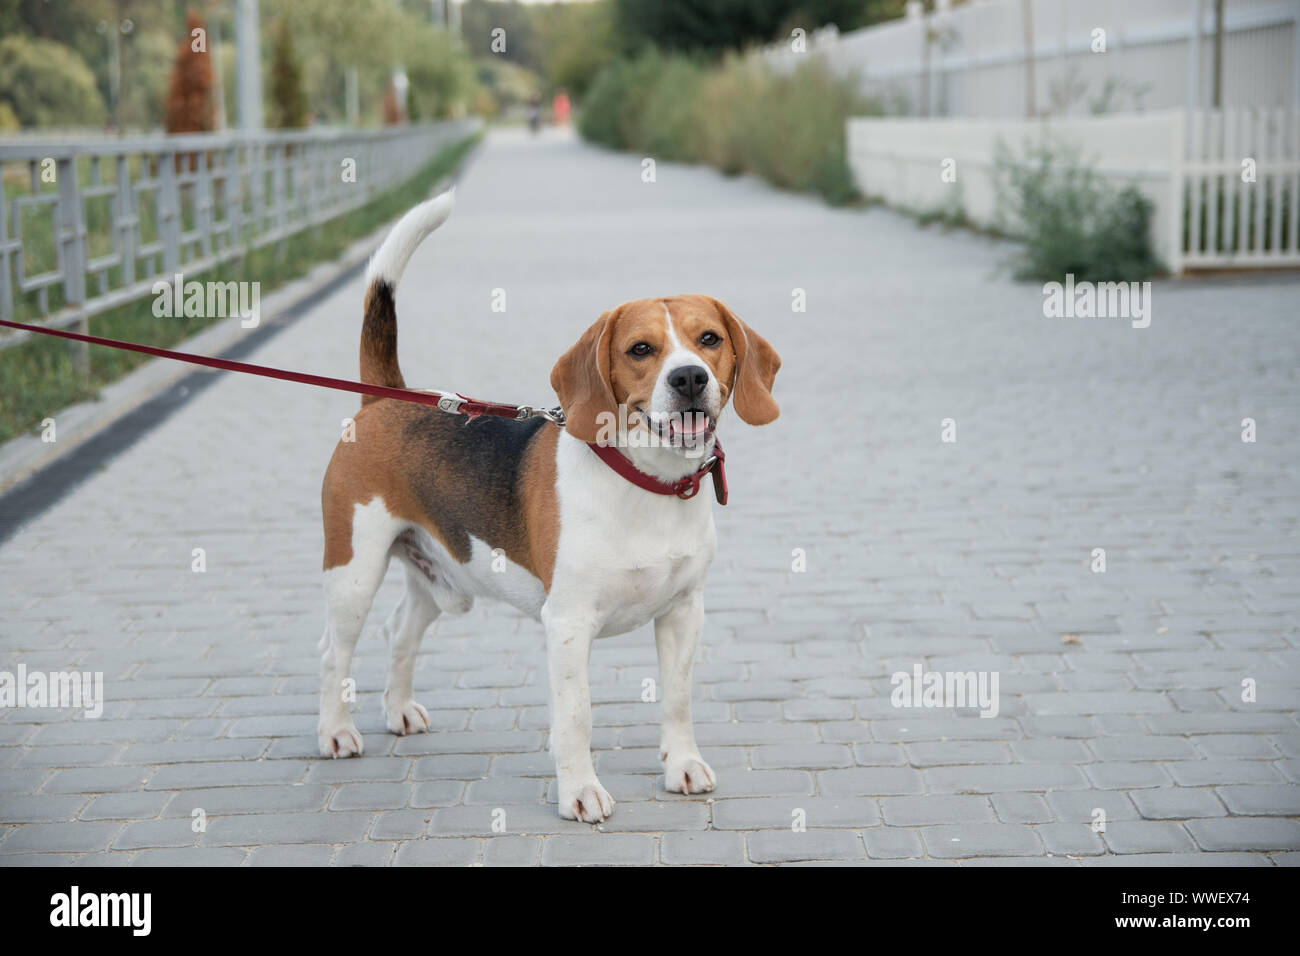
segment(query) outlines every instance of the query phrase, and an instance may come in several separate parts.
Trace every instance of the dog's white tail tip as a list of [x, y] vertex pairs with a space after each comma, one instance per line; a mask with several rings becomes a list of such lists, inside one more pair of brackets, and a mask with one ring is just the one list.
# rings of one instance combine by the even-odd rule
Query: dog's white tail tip
[[450, 216], [454, 208], [455, 186], [445, 192], [416, 206], [404, 215], [392, 229], [370, 261], [366, 274], [367, 286], [376, 280], [382, 280], [390, 286], [395, 287], [415, 250], [423, 240]]

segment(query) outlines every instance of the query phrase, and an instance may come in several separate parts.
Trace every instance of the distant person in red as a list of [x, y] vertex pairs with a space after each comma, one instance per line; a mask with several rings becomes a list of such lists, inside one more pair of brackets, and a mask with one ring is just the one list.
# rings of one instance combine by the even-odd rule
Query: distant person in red
[[571, 103], [566, 91], [562, 89], [554, 95], [552, 106], [554, 121], [558, 126], [563, 126], [567, 124], [571, 110]]

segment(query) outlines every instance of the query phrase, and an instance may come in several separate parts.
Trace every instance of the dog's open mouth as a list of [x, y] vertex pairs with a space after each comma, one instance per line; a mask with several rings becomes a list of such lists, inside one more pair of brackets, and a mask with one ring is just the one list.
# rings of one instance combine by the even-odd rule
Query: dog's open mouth
[[696, 447], [708, 441], [712, 436], [716, 427], [716, 420], [702, 409], [694, 408], [655, 417], [643, 409], [637, 408], [638, 412], [650, 431], [669, 446]]

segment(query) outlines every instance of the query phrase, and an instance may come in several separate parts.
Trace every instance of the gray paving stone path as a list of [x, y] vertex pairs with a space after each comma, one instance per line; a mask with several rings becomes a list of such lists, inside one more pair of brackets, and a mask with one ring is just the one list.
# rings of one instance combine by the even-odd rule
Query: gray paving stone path
[[[1300, 401], [1297, 275], [1156, 283], [1149, 329], [1118, 319], [1044, 319], [1041, 288], [1007, 278], [1007, 245], [963, 232], [941, 233], [882, 209], [844, 210], [705, 169], [659, 163], [656, 183], [642, 183], [640, 157], [603, 152], [564, 138], [495, 133], [464, 176], [453, 220], [418, 252], [399, 294], [402, 360], [409, 383], [508, 401], [547, 403], [550, 364], [602, 310], [628, 298], [699, 290], [721, 297], [781, 350], [780, 421], [763, 430], [724, 420], [733, 502], [718, 513], [720, 549], [707, 594], [709, 617], [696, 675], [698, 737], [721, 782], [708, 798], [665, 794], [657, 769], [657, 705], [641, 703], [642, 679], [656, 675], [648, 630], [597, 643], [592, 664], [597, 769], [619, 806], [599, 830], [558, 819], [549, 757], [542, 629], [496, 606], [438, 622], [425, 640], [415, 680], [433, 732], [403, 739], [385, 733], [379, 702], [386, 654], [375, 631], [398, 593], [391, 573], [358, 654], [363, 759], [329, 763], [315, 756], [317, 640], [321, 631], [319, 483], [351, 396], [228, 374], [0, 547], [0, 669], [103, 671], [107, 701], [100, 720], [36, 707], [0, 710], [0, 865], [546, 864], [1294, 864], [1300, 856], [1300, 483], [1296, 478]], [[358, 278], [261, 348], [252, 360], [341, 376], [355, 375], [362, 287]], [[924, 671], [997, 673], [999, 710], [893, 707], [891, 674]], [[1242, 419], [1256, 421], [1257, 441], [1242, 442]], [[206, 573], [192, 572], [193, 549], [205, 549]], [[794, 289], [806, 291], [807, 312], [792, 312]], [[506, 312], [491, 311], [495, 289], [505, 290]]]

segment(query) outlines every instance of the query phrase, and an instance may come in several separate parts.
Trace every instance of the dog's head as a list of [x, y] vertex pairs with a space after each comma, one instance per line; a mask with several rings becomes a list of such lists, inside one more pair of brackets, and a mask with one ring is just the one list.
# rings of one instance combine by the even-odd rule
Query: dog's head
[[770, 391], [781, 360], [771, 345], [717, 299], [697, 294], [660, 299], [644, 299], [626, 303], [603, 314], [557, 362], [550, 378], [565, 414], [567, 432], [586, 442], [606, 441], [613, 434], [609, 423], [620, 421], [619, 408], [623, 405], [627, 431], [644, 430], [663, 446], [698, 450], [712, 439], [719, 417], [730, 398], [741, 420], [757, 426], [775, 421], [780, 411]]

